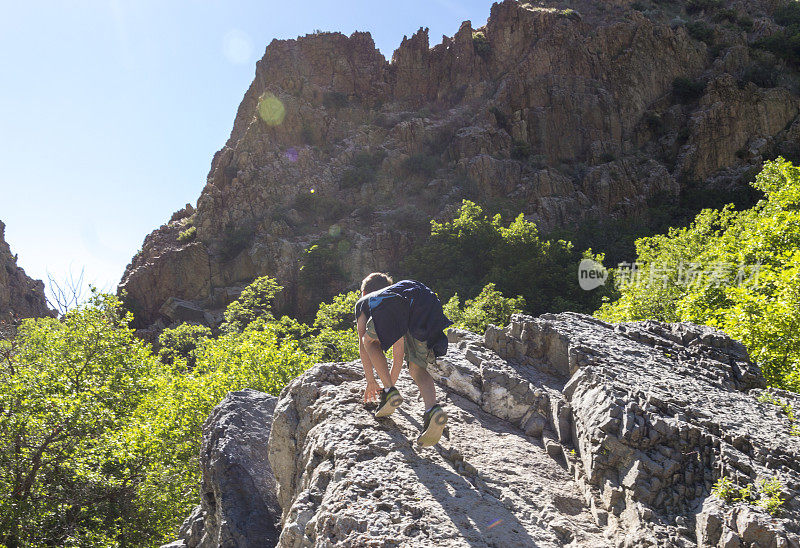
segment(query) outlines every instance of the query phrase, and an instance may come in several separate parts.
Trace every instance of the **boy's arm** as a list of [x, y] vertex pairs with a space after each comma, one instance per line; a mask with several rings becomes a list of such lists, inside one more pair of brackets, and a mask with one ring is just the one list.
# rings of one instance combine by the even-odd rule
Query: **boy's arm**
[[390, 373], [391, 380], [393, 385], [397, 383], [402, 367], [404, 355], [404, 337], [402, 337], [392, 346], [393, 360], [393, 364]]
[[367, 402], [375, 400], [380, 389], [380, 387], [376, 381], [374, 375], [373, 365], [365, 348], [363, 342], [363, 338], [366, 332], [366, 316], [362, 312], [357, 319], [357, 331], [359, 343], [359, 353], [364, 371], [367, 385], [364, 396], [364, 401]]

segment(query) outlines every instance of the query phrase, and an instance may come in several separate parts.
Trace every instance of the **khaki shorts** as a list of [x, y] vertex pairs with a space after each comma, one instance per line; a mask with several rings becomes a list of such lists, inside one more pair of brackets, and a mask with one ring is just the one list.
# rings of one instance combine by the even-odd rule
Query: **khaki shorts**
[[[408, 331], [404, 336], [404, 340], [405, 358], [408, 363], [413, 363], [419, 367], [427, 370], [428, 364], [434, 362], [435, 357], [432, 349], [428, 349], [427, 344], [423, 341], [416, 340]], [[366, 334], [372, 338], [378, 339], [372, 316], [366, 321]]]

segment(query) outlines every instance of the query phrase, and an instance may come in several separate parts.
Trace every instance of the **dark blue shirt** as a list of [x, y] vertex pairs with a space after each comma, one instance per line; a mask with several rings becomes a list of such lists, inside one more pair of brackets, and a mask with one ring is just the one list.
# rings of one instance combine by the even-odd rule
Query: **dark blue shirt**
[[355, 314], [357, 319], [363, 312], [367, 318], [372, 318], [382, 349], [386, 351], [407, 332], [417, 340], [426, 342], [428, 348], [433, 349], [436, 356], [445, 355], [447, 348], [447, 337], [442, 331], [453, 323], [444, 315], [441, 302], [432, 290], [420, 282], [412, 280], [402, 280], [392, 285], [364, 296], [356, 303]]

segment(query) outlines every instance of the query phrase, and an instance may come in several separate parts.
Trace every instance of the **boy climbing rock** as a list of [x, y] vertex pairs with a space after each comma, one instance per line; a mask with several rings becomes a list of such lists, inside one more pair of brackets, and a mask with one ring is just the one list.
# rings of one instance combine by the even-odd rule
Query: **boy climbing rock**
[[[366, 378], [364, 401], [369, 402], [379, 398], [379, 405], [375, 414], [377, 418], [389, 416], [402, 404], [403, 398], [394, 386], [400, 374], [404, 354], [407, 360], [410, 374], [420, 390], [426, 410], [423, 416], [422, 432], [416, 441], [422, 446], [431, 446], [437, 444], [447, 422], [447, 414], [436, 402], [436, 393], [433, 379], [427, 371], [428, 364], [446, 353], [448, 342], [443, 330], [453, 323], [444, 315], [441, 303], [432, 290], [418, 281], [406, 280], [394, 283], [388, 275], [383, 273], [371, 273], [361, 282], [361, 296], [355, 307], [360, 354]], [[390, 372], [385, 353], [391, 347], [393, 351], [393, 364]], [[383, 386], [378, 385], [372, 369], [377, 373]]]

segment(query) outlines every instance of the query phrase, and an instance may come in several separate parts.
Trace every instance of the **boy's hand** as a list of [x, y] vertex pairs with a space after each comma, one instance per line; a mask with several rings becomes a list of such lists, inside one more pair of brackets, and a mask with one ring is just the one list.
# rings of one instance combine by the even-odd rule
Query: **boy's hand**
[[374, 380], [370, 381], [367, 381], [367, 383], [364, 395], [364, 402], [367, 403], [373, 401], [377, 401], [379, 392], [381, 389], [379, 384]]

